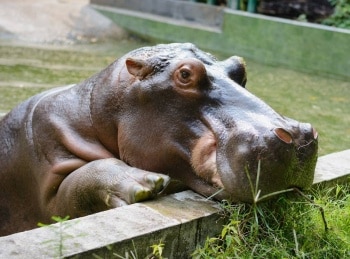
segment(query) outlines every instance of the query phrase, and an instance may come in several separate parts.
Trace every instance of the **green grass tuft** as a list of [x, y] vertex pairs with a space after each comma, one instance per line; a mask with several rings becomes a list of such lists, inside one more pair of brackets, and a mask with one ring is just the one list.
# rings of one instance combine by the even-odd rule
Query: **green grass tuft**
[[228, 219], [228, 224], [224, 226], [220, 236], [208, 238], [205, 244], [193, 253], [193, 258], [350, 258], [350, 183], [329, 188], [312, 190], [306, 194], [315, 204], [323, 207], [329, 228], [326, 231], [319, 208], [301, 196], [295, 193], [284, 194], [266, 202], [252, 205], [244, 204], [233, 205], [222, 202], [223, 213]]

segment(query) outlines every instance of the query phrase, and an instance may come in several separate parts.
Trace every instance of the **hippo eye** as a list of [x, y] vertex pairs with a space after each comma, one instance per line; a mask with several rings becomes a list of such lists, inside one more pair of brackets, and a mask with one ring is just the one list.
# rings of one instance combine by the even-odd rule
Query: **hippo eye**
[[191, 75], [191, 71], [190, 70], [186, 68], [182, 68], [180, 71], [180, 76], [179, 80], [183, 83], [188, 83], [190, 79]]
[[179, 73], [181, 73], [181, 77], [184, 79], [188, 79], [186, 78], [190, 77], [190, 72], [183, 70]]
[[185, 94], [194, 96], [198, 96], [201, 94], [200, 87], [200, 80], [206, 77], [206, 70], [204, 64], [199, 60], [192, 58], [185, 59], [180, 63], [179, 63], [176, 69], [172, 75], [172, 78], [174, 82], [174, 89], [182, 94]]

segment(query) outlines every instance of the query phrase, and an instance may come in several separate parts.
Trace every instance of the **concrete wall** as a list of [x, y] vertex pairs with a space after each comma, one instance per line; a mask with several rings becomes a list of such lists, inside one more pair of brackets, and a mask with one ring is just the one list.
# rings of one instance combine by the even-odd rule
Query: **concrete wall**
[[151, 201], [122, 207], [94, 214], [84, 217], [48, 226], [3, 237], [0, 237], [0, 258], [20, 259], [25, 258], [118, 258], [115, 254], [125, 257], [127, 253], [132, 259], [131, 253], [137, 254], [137, 258], [145, 258], [153, 252], [150, 246], [164, 243], [163, 258], [189, 258], [197, 246], [203, 245], [207, 237], [214, 236], [221, 232], [223, 223], [218, 214], [219, 208], [217, 204], [191, 191], [185, 191]]
[[153, 14], [175, 19], [181, 20], [185, 20], [203, 24], [203, 25], [220, 27], [223, 19], [223, 8], [221, 7], [213, 6], [205, 4], [199, 4], [191, 2], [168, 0], [109, 0], [91, 0], [91, 3], [103, 4], [104, 5], [109, 6], [136, 11], [143, 13]]
[[[94, 8], [110, 18], [117, 24], [129, 31], [147, 39], [165, 42], [192, 42], [202, 48], [230, 55], [237, 55], [255, 60], [262, 63], [284, 66], [303, 71], [324, 74], [346, 78], [350, 78], [350, 30], [346, 30], [270, 17], [206, 5], [182, 1], [160, 0], [142, 0], [143, 5], [153, 6], [152, 11], [142, 11], [140, 6], [130, 1], [130, 5], [120, 4], [126, 1], [108, 0], [91, 0]], [[157, 10], [158, 2], [168, 2], [169, 9], [165, 12]], [[202, 22], [207, 16], [209, 21], [215, 21], [215, 17], [220, 17], [223, 22], [212, 22], [206, 23]], [[177, 8], [172, 8], [170, 2], [176, 2]], [[186, 16], [180, 17], [180, 12], [187, 12]], [[159, 5], [162, 10], [168, 5]], [[195, 19], [189, 19], [192, 15]]]
[[350, 30], [344, 30], [318, 25], [308, 23], [304, 23], [283, 19], [251, 14], [249, 13], [226, 10], [224, 18], [223, 35], [225, 47], [233, 46], [234, 51], [244, 56], [266, 63], [288, 66], [300, 70], [304, 70], [323, 74], [329, 73], [350, 78]]
[[[0, 237], [0, 258], [20, 259], [27, 258], [117, 258], [116, 253], [126, 259], [126, 253], [132, 258], [131, 253], [137, 254], [137, 258], [144, 258], [152, 252], [151, 245], [164, 243], [163, 257], [171, 259], [184, 258], [189, 258], [197, 246], [202, 246], [207, 237], [215, 237], [220, 233], [225, 222], [220, 214], [220, 208], [218, 204], [203, 197], [191, 191], [184, 191], [153, 200], [113, 209], [49, 226], [2, 237]], [[350, 182], [350, 150], [330, 154], [319, 158], [316, 166], [314, 182], [315, 189], [321, 186], [333, 186], [337, 183]]]

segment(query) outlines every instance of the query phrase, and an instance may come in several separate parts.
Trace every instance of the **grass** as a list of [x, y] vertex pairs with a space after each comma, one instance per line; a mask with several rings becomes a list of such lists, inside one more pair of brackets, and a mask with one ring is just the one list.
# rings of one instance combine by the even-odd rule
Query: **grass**
[[[253, 204], [230, 204], [224, 201], [221, 203], [223, 216], [228, 219], [228, 223], [224, 225], [220, 235], [216, 237], [207, 238], [203, 247], [198, 247], [192, 255], [194, 259], [206, 258], [350, 258], [350, 183], [328, 187], [318, 185], [306, 194], [296, 189], [294, 193], [289, 192], [294, 189], [286, 190], [281, 196], [281, 192], [272, 193], [273, 199], [262, 203], [258, 202], [259, 184], [257, 180], [255, 184], [250, 181], [253, 198], [256, 197]], [[260, 173], [260, 161], [257, 173], [258, 180]]]
[[71, 227], [71, 224], [64, 224], [69, 218], [69, 216], [62, 218], [58, 216], [52, 216], [52, 220], [57, 223], [59, 224], [55, 225], [39, 223], [38, 222], [38, 226], [52, 228], [52, 230], [56, 233], [57, 239], [49, 240], [48, 239], [45, 243], [49, 245], [47, 250], [51, 250], [55, 251], [57, 258], [65, 258], [63, 257], [64, 251], [64, 240], [66, 240], [70, 238], [72, 238], [73, 237], [65, 232], [66, 229]]
[[76, 83], [88, 78], [108, 65], [116, 58], [135, 48], [140, 47], [141, 43], [134, 41], [128, 41], [122, 40], [116, 46], [108, 45], [99, 46], [90, 45], [73, 48], [54, 48], [50, 47], [44, 48], [5, 45], [0, 43], [0, 113], [4, 113], [10, 110], [16, 105], [27, 98], [48, 88], [69, 84]]
[[[318, 188], [306, 193], [314, 202], [324, 208], [329, 230], [325, 231], [319, 208], [297, 194], [286, 193], [266, 202], [253, 205], [242, 204], [236, 205], [223, 203], [223, 212], [229, 218], [219, 237], [209, 237], [206, 243], [195, 251], [192, 257], [199, 258], [350, 258], [350, 183], [331, 187]], [[321, 155], [350, 148], [350, 85], [348, 81], [298, 72], [279, 67], [267, 66], [247, 60], [248, 68], [248, 89], [264, 100], [280, 113], [298, 120], [313, 123], [320, 135], [319, 151]], [[122, 41], [114, 46], [85, 46], [73, 49], [31, 48], [20, 46], [0, 45], [0, 113], [7, 112], [18, 103], [32, 95], [51, 87], [78, 82], [88, 77], [109, 64], [117, 57], [132, 49], [146, 45], [136, 41]]]
[[223, 211], [229, 219], [219, 236], [208, 238], [205, 244], [193, 253], [193, 258], [350, 258], [350, 184], [312, 191], [307, 195], [324, 208], [329, 229], [325, 231], [325, 226], [318, 207], [306, 201], [303, 197], [291, 194], [285, 194], [261, 204], [250, 205], [244, 204], [235, 205], [229, 204], [223, 204]]
[[319, 154], [322, 155], [350, 148], [350, 82], [345, 80], [335, 79], [310, 74], [302, 73], [282, 68], [267, 66], [248, 61], [248, 89], [265, 101], [277, 111], [281, 114], [305, 122], [310, 122], [317, 130], [319, 134]]

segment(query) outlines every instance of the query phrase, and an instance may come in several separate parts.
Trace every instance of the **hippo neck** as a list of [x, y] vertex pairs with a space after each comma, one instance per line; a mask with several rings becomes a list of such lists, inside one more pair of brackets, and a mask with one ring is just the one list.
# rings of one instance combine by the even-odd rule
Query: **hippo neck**
[[117, 129], [119, 114], [119, 102], [116, 87], [118, 87], [117, 78], [115, 75], [115, 71], [117, 70], [118, 62], [116, 61], [109, 66], [100, 73], [88, 80], [92, 85], [90, 96], [90, 117], [98, 139], [116, 158], [119, 158], [118, 137], [118, 127]]

